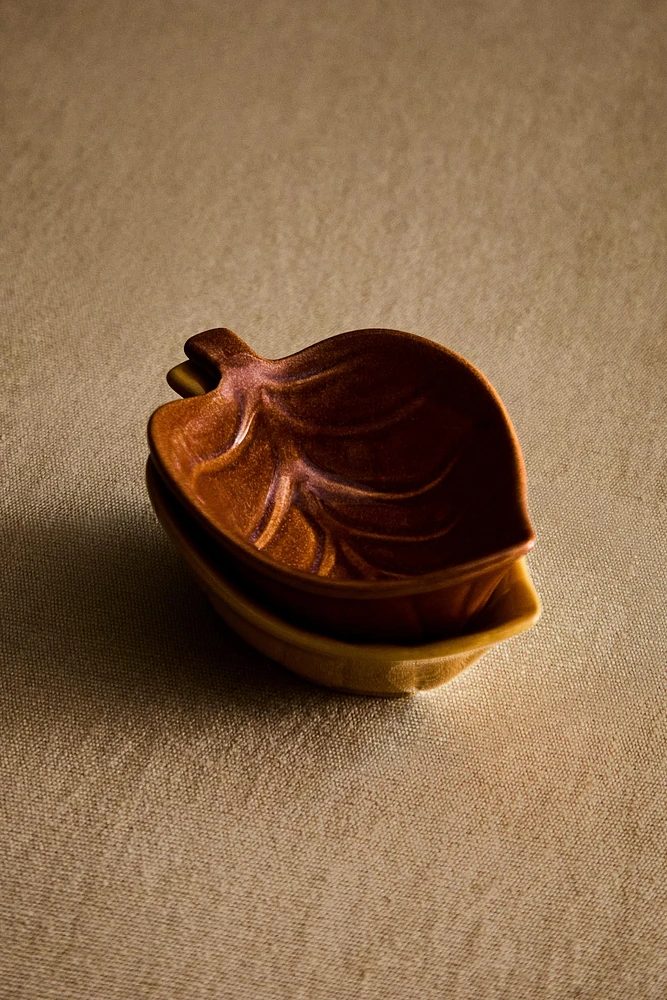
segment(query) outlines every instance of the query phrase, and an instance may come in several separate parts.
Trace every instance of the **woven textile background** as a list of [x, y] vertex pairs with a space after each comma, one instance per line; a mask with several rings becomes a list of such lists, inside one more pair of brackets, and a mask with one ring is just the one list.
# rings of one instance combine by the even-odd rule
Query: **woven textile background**
[[[665, 580], [667, 525], [667, 6], [650, 0], [417, 0], [308, 3], [303, 0], [108, 0], [104, 2], [2, 0], [2, 287], [0, 797], [0, 1000], [506, 1000], [662, 1000], [667, 994], [667, 606]], [[163, 378], [192, 333], [217, 325], [231, 326], [262, 355], [281, 356], [338, 332], [372, 325], [411, 330], [460, 351], [488, 376], [509, 408], [524, 451], [537, 544], [529, 564], [546, 611], [538, 627], [494, 650], [448, 686], [412, 700], [387, 702], [334, 695], [302, 682], [246, 646], [217, 619], [156, 524], [144, 490], [145, 425], [152, 408], [173, 397]]]

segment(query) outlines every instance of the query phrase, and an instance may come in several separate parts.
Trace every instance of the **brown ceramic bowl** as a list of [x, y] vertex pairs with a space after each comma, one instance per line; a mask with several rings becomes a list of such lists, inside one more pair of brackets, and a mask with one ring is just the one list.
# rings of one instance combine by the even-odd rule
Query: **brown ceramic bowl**
[[333, 337], [279, 361], [260, 358], [230, 330], [217, 329], [192, 337], [184, 347], [190, 361], [171, 371], [168, 381], [187, 398], [161, 406], [149, 421], [149, 442], [154, 465], [177, 499], [224, 548], [239, 579], [259, 601], [289, 621], [319, 633], [362, 642], [422, 642], [462, 632], [483, 607], [509, 566], [532, 548], [535, 538], [526, 509], [524, 468], [516, 436], [500, 399], [485, 378], [467, 361], [439, 345], [409, 333], [387, 330], [360, 330]]

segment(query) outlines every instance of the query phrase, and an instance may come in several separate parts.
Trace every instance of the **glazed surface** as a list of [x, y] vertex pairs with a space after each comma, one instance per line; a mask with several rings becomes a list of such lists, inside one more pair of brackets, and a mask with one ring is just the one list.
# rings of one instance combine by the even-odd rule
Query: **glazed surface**
[[358, 331], [331, 338], [290, 357], [274, 361], [262, 359], [229, 330], [200, 333], [186, 344], [186, 354], [217, 386], [207, 394], [163, 406], [152, 419], [151, 444], [171, 485], [219, 533], [252, 548], [282, 566], [333, 580], [402, 580], [493, 556], [512, 547], [530, 548], [533, 535], [525, 508], [524, 472], [516, 440], [501, 403], [485, 379], [466, 361], [425, 339], [394, 331]]

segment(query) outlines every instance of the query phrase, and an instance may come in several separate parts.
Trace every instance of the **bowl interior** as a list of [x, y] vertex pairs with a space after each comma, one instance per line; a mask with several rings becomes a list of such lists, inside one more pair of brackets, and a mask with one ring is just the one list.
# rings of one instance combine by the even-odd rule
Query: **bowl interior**
[[199, 335], [186, 344], [186, 354], [218, 384], [210, 392], [164, 405], [152, 417], [149, 432], [151, 450], [159, 470], [174, 493], [220, 541], [289, 570], [341, 581], [403, 580], [493, 558], [511, 550], [518, 557], [533, 545], [533, 531], [526, 511], [523, 463], [515, 436], [503, 406], [488, 382], [467, 361], [431, 342], [403, 332], [368, 330], [339, 335], [282, 360], [261, 359], [230, 331], [218, 330]]

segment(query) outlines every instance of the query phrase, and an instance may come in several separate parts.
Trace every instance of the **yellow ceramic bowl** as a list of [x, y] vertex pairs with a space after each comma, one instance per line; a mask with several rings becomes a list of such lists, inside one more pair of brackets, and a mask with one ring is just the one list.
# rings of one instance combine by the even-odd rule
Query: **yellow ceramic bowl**
[[442, 641], [413, 646], [355, 644], [319, 635], [294, 626], [266, 610], [227, 578], [215, 557], [215, 546], [197, 528], [164, 484], [149, 459], [147, 470], [148, 492], [159, 521], [223, 619], [252, 646], [306, 679], [331, 688], [362, 695], [393, 696], [409, 695], [441, 685], [479, 659], [490, 646], [525, 631], [537, 621], [541, 612], [541, 603], [530, 578], [525, 559], [520, 559], [510, 568], [476, 622], [476, 631]]

